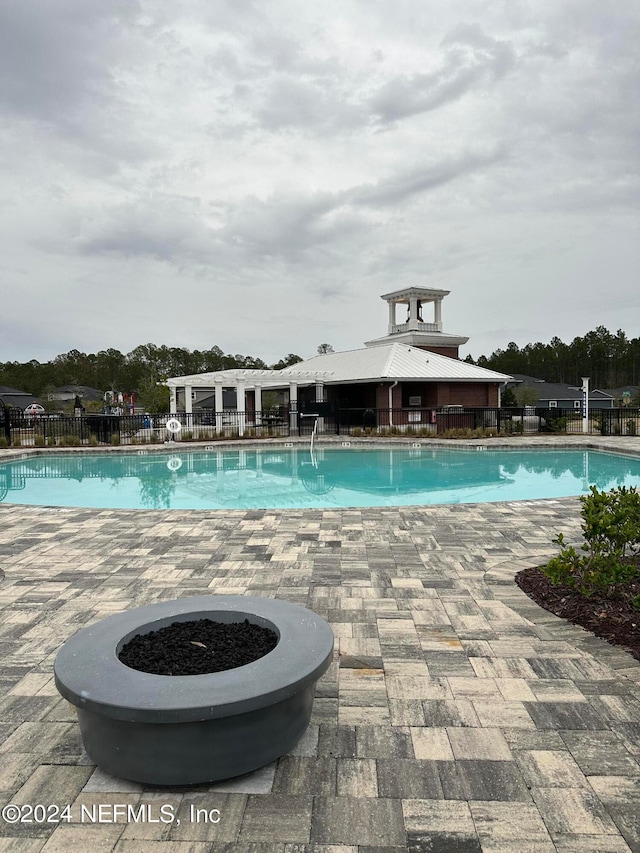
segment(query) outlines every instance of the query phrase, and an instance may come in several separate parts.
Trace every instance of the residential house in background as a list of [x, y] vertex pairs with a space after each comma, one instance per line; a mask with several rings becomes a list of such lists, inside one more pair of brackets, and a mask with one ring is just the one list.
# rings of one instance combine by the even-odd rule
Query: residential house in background
[[39, 400], [33, 395], [28, 392], [10, 388], [5, 386], [0, 386], [0, 400], [7, 408], [17, 408], [23, 411], [30, 406], [35, 406], [39, 405]]
[[94, 388], [87, 386], [70, 384], [51, 389], [47, 393], [47, 401], [59, 401], [63, 406], [74, 403], [77, 396], [84, 405], [88, 402], [103, 402], [103, 392]]
[[627, 385], [615, 388], [611, 388], [603, 389], [604, 392], [612, 396], [616, 407], [640, 406], [640, 386]]
[[[582, 391], [581, 387], [557, 383], [549, 383], [544, 380], [522, 374], [514, 374], [512, 380], [507, 383], [507, 387], [517, 393], [518, 388], [526, 388], [531, 390], [531, 405], [541, 408], [552, 408], [580, 410], [582, 406]], [[611, 393], [596, 389], [589, 389], [589, 409], [614, 408], [614, 399]], [[533, 394], [537, 395], [537, 400], [533, 400]]]

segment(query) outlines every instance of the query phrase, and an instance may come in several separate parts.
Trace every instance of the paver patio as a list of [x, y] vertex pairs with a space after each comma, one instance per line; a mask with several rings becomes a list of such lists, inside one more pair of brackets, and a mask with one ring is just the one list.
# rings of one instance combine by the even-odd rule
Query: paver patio
[[[30, 853], [76, 850], [157, 853], [201, 853], [205, 851], [367, 853], [376, 851], [590, 853], [640, 852], [640, 662], [536, 606], [512, 583], [513, 573], [556, 553], [550, 539], [561, 530], [570, 542], [579, 538], [579, 501], [573, 498], [524, 502], [379, 509], [267, 511], [149, 511], [58, 509], [0, 505], [0, 682], [0, 804], [71, 805], [69, 823], [0, 823], [0, 850]], [[251, 776], [216, 785], [185, 789], [153, 789], [105, 776], [84, 753], [74, 712], [55, 690], [52, 669], [55, 653], [67, 637], [86, 624], [126, 608], [208, 592], [278, 597], [306, 605], [330, 621], [336, 637], [335, 660], [318, 685], [311, 727], [293, 752]], [[640, 451], [640, 438], [610, 445]], [[133, 813], [119, 816], [113, 805], [133, 805]], [[171, 821], [160, 821], [160, 806], [170, 807]], [[219, 823], [202, 818], [213, 809], [219, 810]]]

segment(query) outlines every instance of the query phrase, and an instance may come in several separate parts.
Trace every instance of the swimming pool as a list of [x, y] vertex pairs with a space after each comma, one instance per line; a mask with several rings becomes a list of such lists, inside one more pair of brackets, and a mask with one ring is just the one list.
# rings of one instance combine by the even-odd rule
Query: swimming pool
[[68, 507], [150, 509], [227, 509], [375, 507], [525, 500], [584, 494], [592, 483], [602, 490], [620, 485], [640, 486], [640, 458], [589, 450], [516, 450], [475, 448], [430, 448], [424, 445], [417, 448], [317, 448], [312, 457], [308, 448], [238, 448], [176, 453], [143, 451], [127, 453], [47, 454], [0, 463], [0, 502], [19, 504]]

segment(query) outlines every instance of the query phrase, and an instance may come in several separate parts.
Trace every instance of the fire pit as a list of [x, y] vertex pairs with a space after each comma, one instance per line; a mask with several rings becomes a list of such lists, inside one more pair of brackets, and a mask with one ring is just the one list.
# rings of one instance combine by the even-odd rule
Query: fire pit
[[[289, 751], [301, 737], [310, 720], [316, 682], [329, 666], [333, 649], [333, 634], [327, 622], [306, 608], [287, 602], [271, 599], [230, 595], [193, 597], [137, 608], [102, 620], [76, 633], [61, 647], [54, 664], [56, 688], [76, 707], [85, 749], [98, 766], [114, 776], [152, 785], [188, 785], [216, 781], [251, 772]], [[122, 647], [135, 636], [155, 631], [174, 623], [203, 619], [224, 623], [247, 621], [273, 630], [279, 638], [276, 647], [265, 656], [243, 666], [203, 675], [172, 676], [151, 674], [128, 667], [117, 658]]]

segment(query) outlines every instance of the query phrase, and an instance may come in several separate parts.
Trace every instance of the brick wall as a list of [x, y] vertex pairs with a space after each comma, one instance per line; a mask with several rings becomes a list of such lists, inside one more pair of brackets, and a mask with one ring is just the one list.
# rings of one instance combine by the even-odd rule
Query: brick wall
[[498, 405], [498, 383], [451, 383], [440, 383], [438, 387], [438, 405], [462, 405], [466, 407], [493, 407]]
[[[389, 423], [388, 413], [389, 403], [389, 391], [390, 383], [376, 386], [376, 407], [379, 412], [379, 426], [387, 426]], [[392, 403], [391, 408], [398, 409], [402, 408], [402, 387], [401, 383], [392, 388]]]
[[436, 353], [445, 356], [458, 360], [459, 358], [458, 346], [450, 347], [426, 346], [422, 346], [416, 345], [415, 348]]

